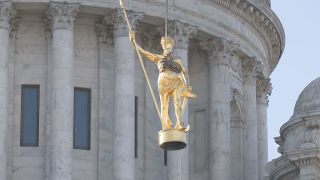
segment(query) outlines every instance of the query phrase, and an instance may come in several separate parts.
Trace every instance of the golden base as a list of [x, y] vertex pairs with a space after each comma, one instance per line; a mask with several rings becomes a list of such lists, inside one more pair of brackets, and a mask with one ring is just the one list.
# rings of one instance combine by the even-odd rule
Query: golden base
[[173, 129], [169, 129], [167, 130], [163, 130], [159, 132], [159, 144], [162, 149], [169, 150], [179, 150], [183, 149], [187, 146], [186, 142], [187, 136], [187, 132], [183, 131], [185, 130]]

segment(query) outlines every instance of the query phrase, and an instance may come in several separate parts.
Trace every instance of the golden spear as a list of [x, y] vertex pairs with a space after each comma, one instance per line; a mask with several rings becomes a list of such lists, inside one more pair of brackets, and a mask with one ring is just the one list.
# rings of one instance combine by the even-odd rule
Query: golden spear
[[[139, 49], [138, 51], [138, 47], [136, 44], [135, 49], [137, 52], [138, 56], [140, 60], [141, 65], [145, 75], [147, 82], [153, 98], [155, 105], [157, 109], [158, 114], [162, 124], [163, 129], [164, 129], [164, 125], [161, 115], [156, 99], [152, 88], [144, 66], [141, 56]], [[120, 0], [120, 4], [124, 13], [126, 19], [130, 32], [132, 32], [132, 30], [128, 19], [124, 5], [122, 1], [123, 0]], [[135, 38], [133, 39], [134, 43], [135, 45], [136, 43]]]

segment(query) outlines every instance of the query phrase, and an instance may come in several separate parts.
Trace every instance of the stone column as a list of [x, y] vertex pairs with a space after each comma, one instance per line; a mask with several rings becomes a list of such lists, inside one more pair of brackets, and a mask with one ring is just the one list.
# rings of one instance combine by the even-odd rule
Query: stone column
[[73, 74], [73, 29], [77, 14], [80, 10], [80, 4], [63, 2], [63, 3], [50, 1], [49, 8], [46, 12], [47, 18], [51, 20], [53, 37], [52, 42], [52, 95], [51, 101], [52, 105], [51, 118], [51, 157], [50, 180], [72, 180], [72, 161], [73, 139], [73, 123], [74, 97]]
[[8, 93], [9, 85], [9, 69], [8, 64], [9, 66], [8, 58], [9, 36], [10, 26], [10, 22], [15, 16], [17, 12], [13, 9], [12, 2], [0, 2], [1, 9], [0, 10], [1, 15], [0, 28], [0, 158], [1, 156], [0, 163], [0, 180], [6, 180], [7, 154], [7, 134], [8, 112], [8, 101], [9, 95], [8, 97], [9, 91]]
[[255, 57], [251, 58], [247, 58], [243, 60], [244, 87], [243, 88], [243, 114], [245, 122], [244, 127], [244, 166], [243, 164], [244, 170], [244, 180], [258, 180], [258, 158], [257, 151], [258, 153], [257, 144], [257, 120], [256, 97], [256, 83], [258, 75], [262, 68], [261, 62], [257, 61]]
[[204, 42], [200, 42], [201, 48], [207, 52], [209, 57], [210, 63], [210, 122], [209, 120], [210, 128], [210, 133], [209, 137], [210, 141], [209, 147], [210, 161], [210, 179], [214, 180], [218, 179], [229, 180], [231, 179], [231, 163], [230, 128], [230, 111], [229, 88], [228, 82], [229, 76], [230, 67], [229, 62], [233, 52], [239, 48], [239, 45], [234, 44], [232, 41], [228, 41], [223, 38], [219, 38], [215, 39], [211, 39]]
[[265, 171], [265, 166], [268, 162], [268, 148], [267, 117], [268, 97], [271, 93], [272, 89], [269, 77], [268, 79], [259, 79], [257, 82], [257, 105], [256, 103], [257, 109], [257, 135], [258, 157], [258, 172], [259, 180], [263, 180], [263, 178], [267, 175]]
[[[135, 101], [135, 55], [136, 53], [129, 39], [129, 30], [122, 10], [117, 8], [114, 12], [114, 39], [115, 67], [114, 102], [114, 123], [113, 162], [113, 173], [114, 179], [121, 180], [134, 180], [134, 135]], [[131, 27], [135, 30], [139, 20], [142, 20], [144, 13], [139, 13], [131, 11], [127, 11], [127, 13]]]
[[[169, 22], [168, 28], [169, 36], [174, 40], [175, 44], [173, 48], [173, 55], [179, 57], [188, 73], [188, 53], [189, 39], [197, 33], [197, 26], [190, 25], [187, 23], [183, 23], [177, 20], [172, 20], [174, 21]], [[180, 180], [180, 169], [181, 151], [168, 151], [167, 154], [168, 180]], [[188, 144], [186, 148], [182, 150], [182, 179], [187, 180], [189, 179], [189, 147]], [[173, 98], [170, 98], [169, 111], [169, 116], [173, 123], [172, 127], [174, 128], [176, 121], [175, 109], [174, 107]], [[183, 114], [183, 122], [186, 127], [189, 123], [189, 117], [188, 102], [187, 102], [185, 110]], [[157, 28], [159, 34], [163, 37], [165, 36], [164, 31], [164, 26], [162, 26]], [[181, 102], [183, 104], [183, 97]], [[185, 89], [181, 90], [185, 92]], [[186, 137], [189, 138], [189, 136]]]

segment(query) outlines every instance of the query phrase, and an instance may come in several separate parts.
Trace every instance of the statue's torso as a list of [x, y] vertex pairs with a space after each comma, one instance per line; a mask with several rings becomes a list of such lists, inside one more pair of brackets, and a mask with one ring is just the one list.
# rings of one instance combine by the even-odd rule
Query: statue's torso
[[175, 60], [173, 56], [169, 56], [167, 57], [160, 55], [158, 55], [158, 60], [156, 63], [158, 67], [159, 71], [158, 83], [159, 93], [161, 94], [172, 91], [173, 90], [179, 87], [182, 89], [184, 86], [180, 73], [182, 69], [181, 65]]
[[166, 72], [164, 71], [167, 70], [174, 72], [178, 74], [180, 73], [182, 69], [180, 64], [176, 61], [172, 55], [167, 56], [163, 56], [159, 55], [158, 54], [159, 60], [160, 61], [156, 62], [158, 66], [159, 72], [160, 73]]

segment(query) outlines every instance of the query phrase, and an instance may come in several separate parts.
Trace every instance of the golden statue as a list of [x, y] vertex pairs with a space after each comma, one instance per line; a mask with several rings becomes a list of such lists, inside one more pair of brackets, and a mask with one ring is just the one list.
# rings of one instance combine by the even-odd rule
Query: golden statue
[[[143, 55], [148, 59], [156, 63], [158, 67], [159, 71], [158, 84], [158, 89], [160, 97], [161, 105], [161, 118], [162, 116], [164, 130], [171, 129], [172, 123], [168, 115], [169, 101], [170, 97], [173, 96], [175, 109], [175, 113], [177, 121], [175, 128], [186, 132], [189, 131], [189, 127], [183, 127], [182, 119], [183, 115], [183, 111], [186, 103], [186, 99], [184, 101], [184, 107], [182, 107], [181, 102], [181, 96], [186, 98], [195, 96], [190, 93], [192, 89], [189, 82], [189, 76], [179, 57], [173, 56], [172, 49], [174, 45], [174, 41], [169, 37], [165, 38], [164, 36], [161, 40], [161, 44], [164, 50], [163, 55], [154, 54], [147, 51], [143, 49], [138, 45], [134, 39], [136, 35], [130, 30], [129, 37], [131, 42], [136, 49]], [[182, 93], [181, 94], [181, 90], [184, 89], [184, 84], [182, 78], [185, 82], [186, 86], [186, 92]], [[183, 76], [181, 77], [180, 72]]]

